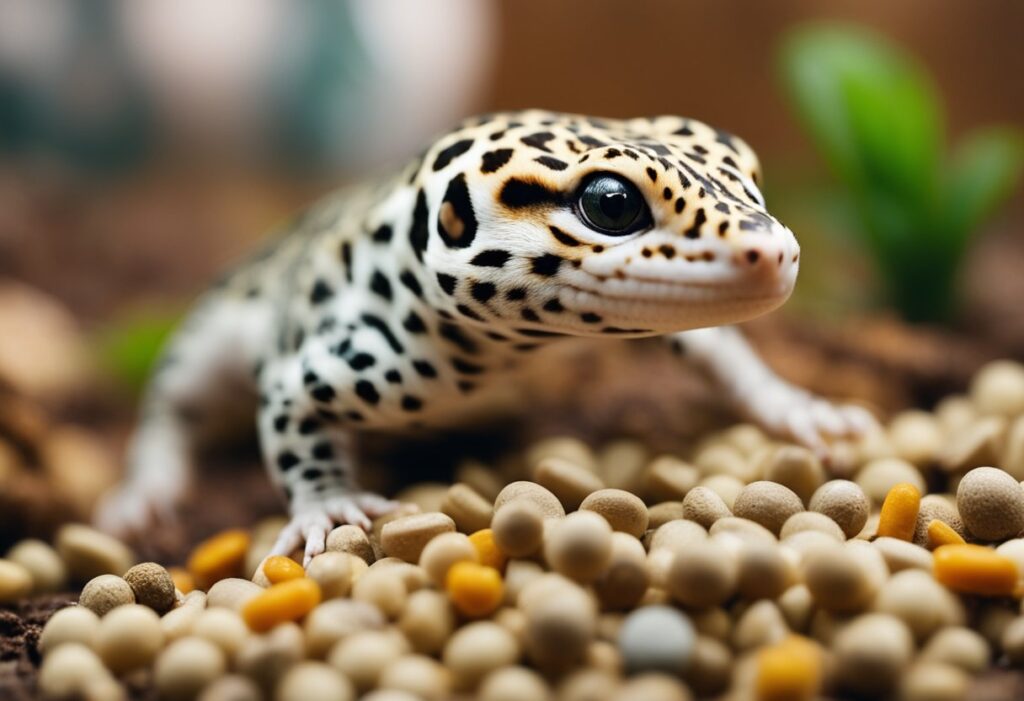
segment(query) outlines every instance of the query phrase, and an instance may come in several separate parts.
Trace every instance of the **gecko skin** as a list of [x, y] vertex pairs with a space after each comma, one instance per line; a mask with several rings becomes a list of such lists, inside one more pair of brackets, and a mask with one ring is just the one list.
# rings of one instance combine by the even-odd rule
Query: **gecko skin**
[[800, 249], [792, 233], [765, 210], [757, 157], [742, 140], [698, 121], [672, 116], [617, 121], [530, 110], [475, 118], [445, 135], [391, 181], [341, 191], [306, 211], [266, 248], [206, 295], [170, 345], [147, 391], [142, 420], [129, 451], [129, 473], [123, 485], [100, 505], [99, 524], [113, 530], [140, 528], [156, 513], [168, 515], [188, 484], [191, 440], [205, 417], [252, 401], [267, 468], [288, 502], [291, 519], [273, 550], [284, 555], [305, 543], [306, 560], [324, 550], [326, 534], [339, 522], [369, 527], [369, 518], [394, 509], [395, 503], [359, 489], [351, 442], [362, 431], [444, 426], [468, 402], [487, 402], [488, 391], [528, 364], [553, 359], [552, 350], [569, 341], [663, 336], [680, 356], [704, 369], [742, 412], [769, 430], [823, 451], [828, 438], [867, 431], [874, 421], [862, 408], [834, 406], [776, 377], [730, 325], [773, 311], [789, 297], [796, 280]]

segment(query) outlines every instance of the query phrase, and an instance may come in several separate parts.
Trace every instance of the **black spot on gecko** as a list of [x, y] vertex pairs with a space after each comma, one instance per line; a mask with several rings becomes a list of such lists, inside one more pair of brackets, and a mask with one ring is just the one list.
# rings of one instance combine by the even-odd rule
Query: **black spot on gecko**
[[423, 258], [423, 254], [427, 247], [429, 231], [428, 228], [428, 209], [425, 194], [422, 187], [418, 192], [416, 201], [413, 212], [413, 218], [410, 228], [409, 237], [410, 243], [417, 258], [422, 262]]
[[407, 269], [400, 274], [399, 279], [404, 286], [416, 296], [422, 298], [423, 292], [422, 288], [417, 278], [413, 272]]
[[379, 403], [380, 399], [379, 393], [374, 385], [368, 380], [363, 379], [356, 382], [354, 390], [356, 395], [368, 404], [375, 405]]
[[552, 170], [559, 171], [565, 170], [568, 166], [568, 163], [559, 159], [549, 156], [542, 156], [534, 159], [536, 162]]
[[313, 417], [306, 417], [299, 422], [298, 429], [299, 435], [309, 435], [315, 432], [321, 428], [322, 424], [319, 420]]
[[454, 276], [439, 272], [436, 275], [437, 280], [442, 289], [449, 295], [453, 295], [457, 282]]
[[436, 172], [446, 167], [450, 162], [470, 149], [473, 144], [473, 139], [463, 139], [452, 144], [439, 152], [432, 166], [432, 170]]
[[554, 238], [564, 245], [572, 247], [579, 246], [580, 242], [575, 238], [557, 227], [553, 226], [548, 226]]
[[334, 450], [332, 445], [328, 442], [321, 442], [314, 445], [311, 451], [314, 458], [320, 460], [331, 460], [334, 456]]
[[538, 132], [533, 134], [528, 135], [521, 138], [521, 142], [528, 146], [538, 149], [547, 153], [551, 153], [550, 149], [545, 144], [556, 137], [552, 132]]
[[324, 474], [323, 470], [316, 468], [306, 468], [301, 474], [302, 479], [308, 481], [313, 481], [318, 480], [323, 478]]
[[512, 149], [499, 149], [494, 151], [490, 151], [483, 154], [480, 171], [485, 174], [495, 172], [508, 163], [514, 153]]
[[646, 173], [652, 182], [657, 182], [657, 172], [654, 168], [648, 167], [646, 169]]
[[314, 399], [322, 403], [329, 403], [333, 401], [336, 395], [335, 390], [330, 385], [321, 385], [314, 388], [311, 393]]
[[465, 317], [469, 318], [476, 321], [483, 321], [483, 319], [478, 313], [468, 306], [464, 304], [456, 304], [456, 310]]
[[383, 319], [375, 315], [369, 314], [364, 314], [360, 317], [364, 323], [380, 333], [395, 353], [400, 354], [404, 353], [404, 348], [397, 338]]
[[553, 254], [545, 254], [531, 259], [531, 271], [535, 274], [547, 277], [555, 275], [558, 271], [563, 260], [561, 257]]
[[347, 360], [348, 364], [354, 370], [359, 371], [373, 366], [376, 362], [375, 357], [365, 352], [361, 352], [356, 354]]
[[429, 361], [423, 360], [413, 360], [413, 367], [419, 375], [425, 378], [435, 378], [438, 374], [436, 369]]
[[386, 381], [392, 384], [400, 384], [402, 380], [402, 377], [400, 373], [397, 369], [391, 369], [386, 372], [384, 376]]
[[706, 215], [703, 208], [699, 208], [696, 213], [693, 224], [683, 232], [685, 237], [692, 239], [700, 238], [701, 233], [700, 229], [706, 221]]
[[331, 298], [334, 294], [333, 289], [324, 281], [320, 279], [317, 279], [312, 288], [309, 297], [311, 304], [317, 305], [322, 303]]
[[279, 433], [284, 433], [288, 427], [289, 421], [289, 417], [286, 415], [279, 415], [274, 418], [273, 422], [274, 430]]
[[376, 229], [372, 236], [373, 241], [379, 243], [385, 243], [391, 241], [393, 234], [393, 230], [391, 226], [384, 224]]
[[418, 334], [423, 333], [427, 330], [423, 319], [414, 311], [410, 311], [404, 320], [402, 325], [405, 330], [409, 332]]
[[411, 412], [417, 411], [421, 409], [423, 405], [422, 400], [412, 395], [404, 395], [401, 401], [401, 405], [403, 410]]
[[452, 363], [453, 367], [458, 373], [468, 375], [474, 375], [483, 374], [484, 368], [477, 364], [466, 361], [460, 358], [453, 358]]
[[447, 246], [451, 248], [464, 248], [470, 246], [475, 237], [477, 229], [477, 223], [466, 181], [465, 175], [461, 173], [450, 180], [438, 214], [438, 233]]
[[340, 255], [344, 268], [345, 279], [350, 283], [352, 282], [352, 247], [350, 242], [346, 241], [340, 245]]
[[547, 205], [557, 205], [562, 203], [563, 198], [561, 193], [535, 181], [528, 181], [516, 178], [510, 178], [503, 187], [500, 194], [500, 199], [503, 204], [513, 209]]
[[594, 313], [590, 312], [585, 312], [580, 315], [581, 320], [585, 323], [598, 323], [602, 321], [602, 317]]
[[507, 261], [511, 257], [507, 251], [498, 249], [490, 249], [478, 253], [470, 262], [471, 265], [482, 267], [489, 267], [502, 268]]
[[471, 294], [473, 298], [482, 303], [485, 303], [491, 299], [496, 293], [496, 288], [494, 284], [490, 282], [475, 282], [471, 288]]
[[547, 301], [543, 306], [543, 310], [552, 313], [559, 313], [565, 310], [560, 301], [556, 298], [552, 298]]
[[459, 328], [453, 324], [445, 323], [440, 326], [439, 330], [441, 337], [455, 345], [465, 352], [471, 354], [476, 354], [478, 351], [478, 346], [474, 341], [465, 336]]
[[290, 451], [284, 451], [277, 456], [277, 466], [283, 471], [287, 471], [299, 464], [300, 460], [295, 454]]
[[525, 299], [527, 295], [527, 290], [522, 287], [515, 287], [506, 291], [505, 298], [510, 301], [517, 301]]
[[386, 276], [378, 270], [375, 270], [371, 276], [370, 289], [375, 293], [387, 301], [391, 301], [393, 297], [392, 287]]

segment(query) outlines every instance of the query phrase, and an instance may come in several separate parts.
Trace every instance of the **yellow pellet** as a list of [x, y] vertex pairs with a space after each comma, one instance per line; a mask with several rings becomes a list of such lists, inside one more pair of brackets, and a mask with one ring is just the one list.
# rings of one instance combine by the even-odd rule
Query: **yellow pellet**
[[761, 649], [757, 655], [756, 693], [759, 701], [802, 701], [816, 697], [821, 685], [821, 656], [816, 646], [807, 639], [793, 635], [778, 643]]
[[476, 550], [478, 555], [479, 562], [483, 565], [493, 568], [499, 571], [503, 571], [508, 557], [501, 550], [496, 543], [494, 537], [492, 529], [486, 528], [475, 532], [469, 536], [470, 541]]
[[1018, 572], [1014, 561], [985, 546], [969, 544], [942, 545], [934, 551], [933, 573], [936, 579], [949, 588], [959, 592], [996, 596], [1010, 595], [1014, 593], [1018, 578]]
[[445, 584], [450, 598], [457, 609], [466, 616], [481, 617], [490, 614], [500, 606], [504, 595], [504, 587], [500, 572], [495, 568], [466, 561], [455, 563], [449, 570]]
[[321, 602], [320, 586], [313, 580], [308, 578], [298, 578], [273, 585], [244, 604], [241, 610], [242, 617], [251, 629], [258, 632], [266, 631], [281, 623], [298, 620], [307, 614]]
[[222, 532], [199, 544], [193, 551], [188, 563], [188, 569], [194, 578], [198, 587], [206, 589], [217, 581], [230, 577], [241, 576], [245, 557], [251, 539], [249, 534], [243, 530], [236, 529]]
[[909, 483], [900, 483], [893, 486], [886, 496], [881, 509], [877, 534], [881, 536], [891, 537], [909, 541], [913, 540], [921, 498], [921, 493], [917, 487]]
[[170, 567], [168, 571], [176, 588], [183, 594], [187, 594], [195, 589], [195, 582], [193, 577], [186, 569], [179, 567]]
[[305, 573], [303, 567], [293, 560], [285, 556], [271, 556], [266, 559], [263, 564], [263, 573], [272, 584], [276, 584], [287, 581], [304, 577]]
[[927, 530], [928, 540], [933, 549], [945, 545], [961, 545], [965, 544], [965, 540], [961, 537], [959, 533], [946, 523], [937, 519], [933, 519], [928, 523]]

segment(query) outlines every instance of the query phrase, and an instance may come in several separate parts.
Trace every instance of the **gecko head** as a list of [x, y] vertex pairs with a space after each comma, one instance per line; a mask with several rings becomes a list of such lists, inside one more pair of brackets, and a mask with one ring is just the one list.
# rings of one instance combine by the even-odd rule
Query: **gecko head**
[[617, 121], [529, 112], [500, 115], [454, 136], [462, 151], [436, 193], [438, 242], [425, 252], [455, 310], [471, 320], [541, 335], [649, 335], [745, 321], [779, 307], [794, 289], [800, 249], [791, 231], [769, 214], [759, 188], [759, 164], [751, 149], [739, 139], [693, 120], [671, 117]]

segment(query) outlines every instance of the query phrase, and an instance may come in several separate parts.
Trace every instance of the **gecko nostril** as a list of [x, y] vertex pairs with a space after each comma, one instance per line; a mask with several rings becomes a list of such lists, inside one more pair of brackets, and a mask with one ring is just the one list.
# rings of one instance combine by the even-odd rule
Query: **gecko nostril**
[[781, 267], [783, 263], [784, 258], [784, 254], [780, 251], [777, 257], [777, 264]]
[[747, 261], [751, 264], [756, 264], [760, 258], [760, 251], [751, 249], [746, 252], [746, 257]]

